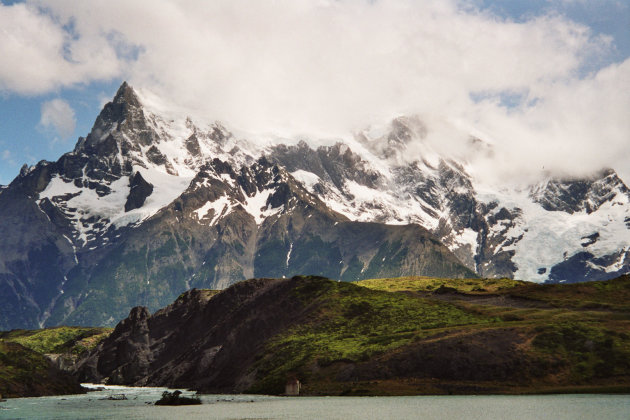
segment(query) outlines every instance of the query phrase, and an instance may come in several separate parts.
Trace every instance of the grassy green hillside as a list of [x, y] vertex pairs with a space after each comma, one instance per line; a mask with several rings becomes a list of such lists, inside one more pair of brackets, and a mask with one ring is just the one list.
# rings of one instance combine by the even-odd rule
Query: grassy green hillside
[[284, 381], [287, 376], [298, 372], [306, 378], [310, 376], [309, 365], [328, 366], [338, 360], [364, 361], [382, 353], [396, 349], [427, 337], [434, 331], [471, 325], [487, 325], [499, 322], [499, 318], [481, 316], [471, 311], [463, 310], [452, 304], [403, 294], [375, 291], [359, 287], [353, 284], [320, 279], [313, 279], [295, 288], [295, 296], [305, 304], [317, 307], [309, 322], [300, 325], [273, 341], [268, 348], [268, 353], [273, 356], [263, 358], [257, 367], [265, 377], [252, 391], [277, 393], [284, 391]]
[[[170, 384], [174, 374], [183, 386], [273, 394], [283, 393], [287, 378], [299, 378], [307, 395], [388, 395], [574, 392], [630, 392], [630, 275], [604, 282], [557, 285], [541, 285], [505, 279], [455, 279], [412, 277], [366, 280], [354, 283], [339, 282], [313, 276], [298, 276], [291, 279], [262, 279], [245, 281], [224, 291], [193, 291], [180, 296], [175, 304], [153, 315], [151, 334], [133, 323], [147, 323], [146, 318], [132, 316], [120, 330], [87, 358], [94, 362], [94, 368], [109, 367], [101, 376], [110, 377], [123, 366], [131, 372], [147, 370], [146, 378], [160, 385]], [[66, 381], [56, 386], [64, 376], [42, 354], [65, 354], [65, 366], [111, 333], [111, 329], [61, 327], [42, 330], [0, 332], [0, 390], [18, 395], [40, 395], [44, 392], [65, 392]], [[228, 350], [215, 358], [202, 357], [227, 346]], [[187, 348], [188, 343], [202, 345], [193, 351]], [[150, 340], [157, 340], [159, 346], [151, 345]]]
[[109, 335], [113, 329], [111, 328], [70, 327], [63, 326], [38, 330], [14, 330], [7, 332], [0, 332], [0, 340], [14, 342], [32, 350], [43, 354], [60, 353], [79, 354], [95, 347], [101, 340]]
[[296, 287], [294, 294], [304, 305], [316, 308], [305, 323], [301, 323], [270, 341], [253, 368], [259, 379], [249, 391], [280, 394], [287, 377], [296, 377], [302, 381], [304, 392], [310, 394], [366, 394], [592, 392], [630, 391], [630, 279], [626, 276], [612, 281], [564, 285], [540, 285], [505, 279], [448, 279], [417, 277], [369, 280], [348, 284], [313, 278]]

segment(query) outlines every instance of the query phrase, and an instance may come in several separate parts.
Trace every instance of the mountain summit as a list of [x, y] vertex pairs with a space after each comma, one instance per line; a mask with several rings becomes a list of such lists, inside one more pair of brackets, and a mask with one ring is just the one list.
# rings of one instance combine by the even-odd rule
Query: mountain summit
[[288, 277], [298, 274], [320, 275], [344, 281], [405, 275], [513, 277], [534, 281], [569, 282], [612, 278], [630, 270], [630, 192], [612, 169], [578, 180], [548, 179], [525, 190], [492, 190], [478, 184], [464, 163], [415, 146], [422, 143], [432, 127], [416, 117], [397, 118], [379, 132], [361, 133], [336, 143], [313, 148], [310, 141], [269, 140], [232, 132], [221, 123], [202, 124], [161, 114], [127, 83], [123, 83], [112, 102], [105, 105], [89, 134], [56, 162], [43, 161], [22, 171], [10, 185], [0, 191], [0, 329], [66, 324], [112, 325], [126, 315], [130, 307], [141, 305], [155, 311], [191, 287], [222, 288], [249, 277]]

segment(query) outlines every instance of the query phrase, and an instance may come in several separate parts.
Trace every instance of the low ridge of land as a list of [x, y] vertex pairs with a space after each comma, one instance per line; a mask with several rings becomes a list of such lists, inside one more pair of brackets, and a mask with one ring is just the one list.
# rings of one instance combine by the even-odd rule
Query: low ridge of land
[[[288, 379], [299, 378], [304, 395], [387, 395], [574, 392], [630, 392], [630, 275], [608, 281], [562, 285], [541, 285], [505, 279], [453, 279], [417, 277], [366, 280], [351, 284], [312, 276], [298, 276], [291, 279], [256, 279], [240, 282], [223, 291], [192, 290], [181, 295], [173, 304], [152, 314], [145, 308], [137, 307], [113, 329], [63, 328], [1, 333], [0, 384], [23, 382], [31, 373], [17, 373], [13, 365], [32, 370], [47, 368], [56, 375], [68, 375], [58, 368], [68, 369], [75, 380], [113, 384], [185, 387], [209, 393], [251, 393], [282, 394]], [[67, 392], [50, 387], [48, 393]], [[27, 364], [19, 361], [26, 355], [31, 358]]]
[[299, 378], [303, 393], [313, 395], [378, 395], [469, 393], [606, 392], [630, 390], [630, 291], [630, 276], [609, 281], [566, 285], [540, 285], [504, 279], [445, 279], [421, 277], [369, 280], [356, 283], [335, 282], [324, 278], [303, 276], [290, 279], [258, 279], [241, 282], [213, 296], [201, 291], [188, 292], [170, 306], [152, 315], [139, 307], [105, 340], [76, 366], [81, 379], [132, 385], [186, 386], [205, 392], [229, 392], [282, 393], [288, 378]]

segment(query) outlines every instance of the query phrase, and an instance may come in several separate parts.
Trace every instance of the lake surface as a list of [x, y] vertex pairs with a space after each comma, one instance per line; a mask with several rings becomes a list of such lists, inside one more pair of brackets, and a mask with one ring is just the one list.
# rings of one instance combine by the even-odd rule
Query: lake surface
[[[630, 395], [556, 395], [534, 396], [424, 396], [402, 397], [281, 397], [245, 395], [201, 395], [203, 405], [197, 406], [165, 407], [149, 405], [159, 399], [165, 388], [146, 388], [106, 387], [106, 389], [82, 395], [11, 399], [0, 403], [0, 419], [186, 419], [380, 419], [548, 419], [558, 420], [565, 419], [630, 419]], [[105, 400], [109, 395], [124, 393], [128, 399], [123, 401]]]

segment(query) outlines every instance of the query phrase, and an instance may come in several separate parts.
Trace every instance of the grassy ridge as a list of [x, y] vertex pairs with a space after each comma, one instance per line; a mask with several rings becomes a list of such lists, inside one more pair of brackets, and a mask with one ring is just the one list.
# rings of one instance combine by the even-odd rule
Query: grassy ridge
[[363, 280], [355, 284], [375, 290], [419, 292], [458, 292], [463, 294], [482, 295], [494, 294], [511, 297], [516, 297], [543, 302], [555, 307], [564, 308], [587, 309], [607, 309], [617, 311], [630, 311], [630, 276], [625, 275], [608, 281], [598, 281], [570, 284], [539, 284], [503, 278], [499, 279], [456, 279], [425, 277], [420, 276]]
[[[410, 394], [456, 392], [554, 392], [587, 386], [591, 389], [630, 391], [630, 312], [627, 304], [630, 291], [630, 276], [615, 280], [571, 285], [540, 285], [505, 279], [446, 279], [422, 277], [366, 280], [351, 285], [311, 277], [296, 287], [295, 294], [306, 306], [314, 308], [306, 322], [302, 322], [272, 340], [254, 366], [258, 381], [250, 388], [252, 392], [281, 393], [287, 377], [299, 377], [306, 393]], [[466, 364], [484, 365], [486, 358], [495, 358], [485, 370], [505, 372], [515, 379], [508, 383], [498, 372], [495, 376], [478, 373], [484, 382], [467, 373]], [[404, 379], [394, 367], [393, 361], [407, 357], [411, 366]], [[431, 366], [447, 367], [461, 363], [461, 367], [443, 377]], [[413, 361], [419, 357], [430, 359], [423, 365]], [[514, 337], [506, 345], [501, 339], [506, 336]], [[348, 376], [347, 371], [359, 373]]]
[[565, 285], [557, 284], [539, 285], [530, 283], [524, 284], [512, 291], [512, 295], [546, 302], [553, 306], [568, 308], [605, 310], [630, 312], [630, 276], [625, 275], [615, 279], [604, 281], [597, 281]]
[[[557, 380], [582, 385], [601, 382], [605, 378], [614, 378], [621, 383], [629, 384], [630, 368], [630, 276], [625, 275], [609, 281], [568, 284], [543, 285], [506, 279], [476, 279], [461, 281], [446, 279], [413, 278], [368, 280], [356, 283], [364, 287], [412, 292], [437, 291], [433, 298], [445, 298], [438, 292], [448, 287], [449, 301], [459, 307], [468, 309], [490, 317], [498, 317], [504, 321], [495, 326], [516, 328], [528, 338], [525, 347], [527, 354], [535, 358], [548, 361], [557, 367]], [[485, 303], [483, 297], [489, 298]]]
[[459, 292], [474, 293], [495, 292], [525, 285], [525, 282], [521, 281], [504, 278], [498, 279], [463, 279], [441, 278], [421, 276], [410, 276], [406, 277], [394, 278], [373, 279], [363, 280], [355, 283], [373, 290], [377, 290], [393, 292], [398, 291], [423, 291], [430, 292], [446, 288], [452, 288]]
[[91, 350], [103, 339], [109, 335], [113, 329], [112, 328], [70, 327], [63, 326], [38, 330], [14, 330], [7, 332], [0, 332], [0, 340], [14, 342], [19, 344], [36, 352], [44, 354], [55, 353], [67, 353], [77, 355], [85, 351]]

